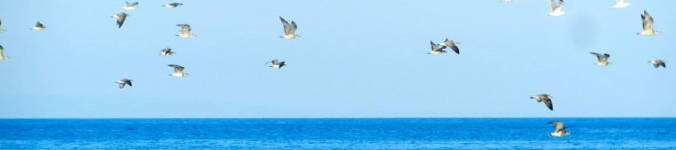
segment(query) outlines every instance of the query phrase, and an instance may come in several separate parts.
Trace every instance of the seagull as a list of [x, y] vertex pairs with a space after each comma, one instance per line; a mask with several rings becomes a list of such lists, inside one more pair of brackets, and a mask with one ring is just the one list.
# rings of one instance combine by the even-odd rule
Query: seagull
[[441, 43], [442, 48], [450, 47], [456, 54], [459, 54], [460, 52], [456, 42], [452, 40], [445, 39], [443, 43]]
[[611, 7], [614, 8], [625, 8], [631, 5], [630, 3], [626, 2], [623, 0], [617, 0], [616, 3]]
[[115, 83], [117, 83], [119, 88], [122, 89], [126, 86], [124, 85], [127, 85], [131, 87], [132, 85], [132, 80], [130, 79], [124, 78], [119, 80]]
[[174, 64], [170, 64], [167, 66], [175, 68], [174, 69], [174, 72], [169, 75], [171, 76], [181, 78], [187, 76], [188, 74], [183, 71], [184, 69], [184, 67], [179, 65]]
[[270, 66], [268, 66], [276, 69], [280, 69], [286, 65], [285, 61], [280, 61], [277, 59], [272, 60], [271, 62], [267, 62], [273, 64]]
[[551, 133], [550, 132], [550, 136], [557, 137], [561, 137], [570, 135], [570, 133], [566, 131], [565, 130], [563, 122], [559, 121], [553, 121], [549, 123], [555, 125], [555, 131]]
[[181, 27], [181, 31], [180, 32], [177, 36], [179, 36], [179, 37], [187, 39], [195, 37], [196, 36], [191, 33], [191, 28], [189, 24], [177, 24], [178, 27]]
[[4, 32], [4, 29], [2, 29], [2, 21], [0, 19], [0, 32]]
[[290, 25], [285, 19], [280, 16], [281, 17], [279, 17], [283, 25], [284, 29], [284, 35], [280, 36], [280, 38], [286, 39], [288, 40], [295, 39], [300, 36], [295, 33], [297, 29], [297, 26], [295, 22], [293, 20]]
[[564, 4], [563, 0], [559, 0], [558, 4], [554, 1], [556, 0], [550, 0], [551, 11], [550, 12], [548, 15], [549, 16], [554, 16], [552, 17], [565, 15], [565, 11], [563, 10], [564, 6]]
[[137, 9], [139, 4], [138, 2], [134, 2], [130, 3], [131, 2], [125, 2], [125, 6], [124, 4], [123, 9], [128, 10], [126, 11], [131, 11]]
[[659, 31], [654, 30], [653, 27], [654, 22], [653, 18], [648, 12], [644, 10], [643, 14], [641, 16], [642, 20], [642, 24], [643, 28], [642, 32], [636, 34], [639, 34], [637, 35], [648, 36], [654, 35]]
[[553, 111], [553, 105], [551, 99], [552, 97], [550, 95], [546, 94], [538, 94], [538, 95], [530, 97], [530, 99], [534, 99], [538, 102], [544, 102], [544, 103], [550, 111]]
[[182, 3], [178, 3], [174, 2], [175, 3], [170, 3], [163, 5], [165, 8], [176, 8], [183, 5]]
[[174, 54], [174, 53], [171, 48], [164, 48], [163, 50], [162, 48], [161, 55], [162, 56], [170, 56]]
[[5, 60], [8, 58], [4, 55], [4, 48], [1, 44], [0, 46], [0, 61]]
[[111, 17], [115, 19], [116, 19], [116, 23], [118, 26], [118, 28], [121, 28], [124, 23], [126, 19], [129, 15], [123, 12], [121, 12], [116, 14], [112, 16]]
[[435, 43], [432, 41], [430, 41], [431, 50], [426, 54], [433, 55], [441, 55], [445, 53], [446, 53], [446, 51], [442, 49], [446, 48], [445, 47], [441, 47], [440, 44]]
[[610, 56], [610, 55], [606, 53], [602, 54], [594, 52], [591, 52], [589, 53], [596, 56], [598, 61], [597, 64], [600, 66], [605, 67], [603, 66], [607, 66], [611, 63], [608, 60]]
[[665, 62], [664, 61], [659, 59], [654, 59], [656, 60], [651, 60], [650, 63], [656, 68], [657, 68], [661, 67], [666, 68]]
[[38, 21], [32, 29], [36, 31], [41, 31], [46, 29], [46, 25], [45, 27], [42, 23]]

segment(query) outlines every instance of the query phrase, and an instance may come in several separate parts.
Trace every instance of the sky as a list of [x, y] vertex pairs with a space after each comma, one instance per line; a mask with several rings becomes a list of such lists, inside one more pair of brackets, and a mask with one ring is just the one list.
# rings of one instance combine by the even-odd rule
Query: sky
[[[141, 1], [138, 9], [131, 12], [123, 27], [119, 30], [110, 16], [123, 11], [123, 1], [62, 0], [58, 1], [23, 0], [0, 2], [0, 18], [5, 32], [0, 33], [0, 42], [8, 59], [0, 63], [0, 118], [259, 118], [352, 117], [676, 117], [676, 91], [676, 73], [669, 62], [676, 62], [676, 49], [670, 46], [676, 39], [676, 12], [676, 1], [648, 0], [628, 0], [632, 5], [624, 9], [613, 9], [614, 0], [566, 0], [566, 15], [559, 17], [546, 16], [550, 8], [547, 0], [523, 0], [513, 3], [504, 3], [497, 0], [363, 1], [359, 0], [211, 1], [182, 1], [183, 6], [175, 9], [162, 8], [167, 1]], [[460, 42], [460, 56], [453, 53], [440, 56], [427, 55], [430, 40], [441, 43], [445, 37]], [[655, 29], [663, 31], [656, 36], [644, 37], [635, 34], [641, 31], [640, 15], [645, 8], [655, 18]], [[299, 38], [295, 40], [279, 39], [283, 32], [279, 16], [297, 22]], [[197, 38], [183, 39], [175, 36], [179, 30], [175, 24], [190, 23]], [[528, 98], [539, 93], [548, 93], [553, 96], [554, 111], [548, 111], [544, 104]], [[604, 68], [597, 66], [592, 52], [610, 53], [611, 65]], [[167, 64], [181, 64], [190, 75], [184, 78], [170, 77], [172, 70]], [[273, 59], [285, 60], [289, 66], [278, 70], [267, 67], [264, 63]], [[123, 77], [133, 79], [133, 87], [120, 89], [115, 82]], [[660, 58], [667, 62], [667, 69], [655, 69], [647, 61]], [[39, 20], [48, 28], [40, 33], [29, 29]], [[173, 48], [175, 56], [160, 57], [160, 50], [167, 47]]]

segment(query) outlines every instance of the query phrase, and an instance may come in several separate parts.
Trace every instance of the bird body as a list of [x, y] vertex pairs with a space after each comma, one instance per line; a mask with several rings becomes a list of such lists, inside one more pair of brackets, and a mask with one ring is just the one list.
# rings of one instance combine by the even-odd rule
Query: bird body
[[617, 0], [616, 3], [611, 7], [614, 8], [625, 8], [631, 5], [629, 4], [631, 3], [626, 2], [623, 0]]
[[131, 87], [132, 85], [132, 80], [130, 79], [124, 78], [119, 80], [115, 83], [117, 83], [119, 88], [122, 89], [126, 86], [124, 85], [127, 85]]
[[611, 63], [608, 60], [610, 56], [610, 55], [606, 53], [602, 54], [594, 52], [590, 52], [590, 54], [595, 55], [597, 58], [597, 65], [603, 67], [607, 66]]
[[126, 11], [131, 11], [137, 9], [139, 4], [138, 2], [125, 2], [125, 6], [124, 4], [123, 9], [128, 10]]
[[162, 48], [161, 55], [164, 56], [170, 56], [174, 54], [174, 53], [171, 48], [164, 48], [163, 50]]
[[666, 65], [664, 61], [659, 59], [654, 59], [656, 60], [651, 60], [650, 63], [652, 64], [654, 68], [657, 68], [661, 67], [666, 68]]
[[564, 7], [564, 3], [563, 0], [559, 0], [558, 4], [555, 0], [550, 0], [550, 5], [551, 9], [548, 15], [549, 16], [555, 17], [557, 16], [561, 16], [565, 15]]
[[540, 94], [530, 97], [530, 99], [534, 99], [538, 102], [541, 102], [545, 104], [550, 111], [553, 111], [553, 104], [551, 100], [552, 97], [550, 95], [546, 94]]
[[555, 128], [554, 132], [550, 133], [550, 136], [557, 137], [562, 137], [570, 135], [570, 133], [565, 130], [563, 122], [559, 121], [554, 121], [549, 123], [552, 124], [556, 127]]
[[181, 78], [182, 78], [188, 75], [188, 74], [184, 72], [184, 67], [179, 65], [171, 64], [167, 65], [174, 68], [174, 72], [171, 73], [170, 76]]
[[42, 23], [38, 21], [32, 29], [35, 31], [41, 31], [46, 29], [46, 26], [42, 24]]
[[1, 44], [0, 46], [0, 61], [5, 60], [8, 58], [4, 55], [4, 48]]
[[283, 35], [279, 37], [285, 39], [290, 40], [295, 39], [300, 36], [295, 33], [297, 29], [297, 24], [293, 21], [290, 23], [280, 16], [281, 17], [279, 17], [283, 25], [284, 31], [284, 35]]
[[175, 3], [168, 3], [164, 5], [162, 5], [166, 8], [175, 8], [179, 7], [183, 5], [182, 3], [178, 3], [174, 2]]
[[191, 30], [191, 26], [188, 24], [177, 24], [178, 27], [181, 27], [180, 33], [177, 36], [181, 38], [188, 39], [196, 37], [194, 36], [196, 35], [192, 34]]
[[280, 61], [277, 59], [275, 59], [270, 62], [268, 63], [271, 63], [271, 66], [268, 67], [271, 67], [275, 69], [280, 69], [286, 65], [285, 61]]

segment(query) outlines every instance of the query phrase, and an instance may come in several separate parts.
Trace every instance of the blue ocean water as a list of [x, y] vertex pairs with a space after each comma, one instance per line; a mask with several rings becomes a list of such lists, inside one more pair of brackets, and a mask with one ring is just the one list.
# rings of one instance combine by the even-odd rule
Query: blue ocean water
[[[517, 119], [425, 119], [404, 118], [400, 119], [0, 119], [0, 149], [219, 149], [676, 149], [676, 134], [672, 133], [676, 128], [676, 118], [563, 118], [555, 119], [539, 118]], [[554, 128], [547, 123], [554, 120], [564, 121], [571, 135], [563, 138], [555, 138], [548, 135]]]

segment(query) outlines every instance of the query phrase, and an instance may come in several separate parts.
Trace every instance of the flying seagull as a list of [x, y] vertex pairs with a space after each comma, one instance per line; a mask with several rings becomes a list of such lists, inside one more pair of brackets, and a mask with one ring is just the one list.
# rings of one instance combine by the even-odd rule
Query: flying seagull
[[280, 16], [281, 17], [279, 17], [283, 25], [284, 29], [284, 35], [280, 36], [280, 38], [286, 39], [288, 40], [295, 39], [300, 36], [295, 33], [297, 29], [297, 26], [295, 22], [293, 20], [290, 25], [285, 19]]
[[178, 3], [174, 2], [175, 3], [170, 3], [163, 5], [165, 8], [176, 8], [183, 5], [182, 3]]
[[630, 3], [626, 2], [623, 0], [617, 0], [616, 3], [611, 7], [614, 8], [625, 8], [631, 5]]
[[45, 27], [42, 23], [38, 21], [32, 29], [36, 31], [41, 31], [46, 29], [46, 25]]
[[188, 24], [177, 24], [178, 27], [181, 27], [181, 31], [180, 32], [177, 36], [179, 36], [179, 37], [187, 39], [195, 37], [196, 36], [192, 34], [190, 25]]
[[118, 13], [112, 16], [112, 18], [116, 19], [116, 23], [119, 29], [120, 28], [121, 28], [124, 23], [126, 19], [129, 15], [123, 12], [119, 12], [121, 13]]
[[131, 87], [132, 85], [132, 80], [130, 79], [124, 78], [119, 80], [115, 83], [117, 83], [119, 88], [122, 89], [126, 86], [124, 85], [127, 85]]
[[650, 63], [656, 68], [657, 68], [661, 67], [666, 68], [666, 65], [664, 61], [659, 59], [654, 59], [656, 60], [651, 60]]
[[0, 32], [4, 32], [4, 29], [2, 29], [2, 21], [0, 19]]
[[169, 75], [171, 76], [181, 78], [187, 76], [188, 74], [184, 72], [184, 67], [179, 65], [174, 64], [170, 64], [167, 66], [175, 68], [174, 69], [174, 72]]
[[430, 41], [430, 47], [431, 51], [426, 54], [433, 55], [441, 55], [445, 53], [446, 53], [446, 51], [442, 49], [445, 47], [441, 47], [440, 44], [435, 43], [432, 41]]
[[1, 44], [0, 46], [0, 61], [5, 60], [8, 58], [4, 55], [4, 48]]
[[534, 99], [538, 102], [543, 102], [547, 107], [550, 111], [553, 111], [553, 105], [551, 99], [552, 97], [550, 95], [546, 94], [540, 94], [530, 97], [530, 99]]
[[164, 48], [163, 50], [162, 48], [161, 55], [162, 56], [170, 56], [174, 54], [174, 53], [171, 48]]
[[610, 55], [606, 53], [602, 54], [594, 52], [590, 52], [590, 54], [595, 55], [597, 58], [597, 62], [598, 60], [597, 65], [604, 67], [602, 66], [607, 66], [611, 63], [608, 60], [610, 56]]
[[128, 10], [126, 11], [131, 11], [137, 9], [139, 4], [138, 2], [125, 2], [125, 6], [124, 4], [123, 9]]
[[644, 36], [649, 36], [657, 34], [658, 30], [657, 32], [653, 27], [654, 22], [653, 18], [648, 12], [644, 10], [643, 14], [641, 14], [643, 30], [639, 33], [636, 34]]
[[561, 137], [570, 135], [570, 133], [565, 130], [563, 122], [559, 121], [553, 121], [549, 123], [552, 124], [556, 127], [555, 128], [554, 132], [550, 133], [550, 136], [557, 137]]
[[286, 62], [284, 61], [280, 61], [277, 59], [275, 59], [267, 63], [272, 63], [270, 64], [272, 65], [268, 66], [276, 69], [280, 69], [286, 65]]
[[562, 9], [564, 8], [564, 4], [563, 0], [559, 0], [559, 3], [555, 2], [555, 0], [550, 0], [550, 3], [551, 9], [548, 15], [549, 16], [560, 16], [565, 15], [565, 11]]
[[459, 54], [460, 52], [456, 42], [452, 40], [445, 39], [443, 43], [441, 43], [442, 48], [444, 48], [448, 47], [452, 49], [456, 54]]

